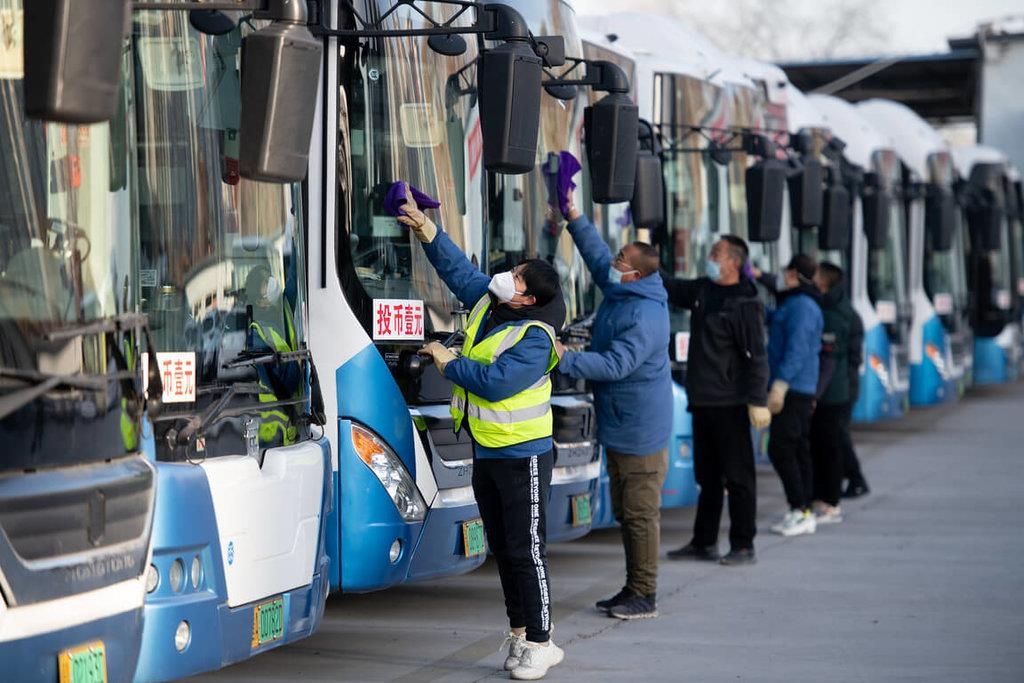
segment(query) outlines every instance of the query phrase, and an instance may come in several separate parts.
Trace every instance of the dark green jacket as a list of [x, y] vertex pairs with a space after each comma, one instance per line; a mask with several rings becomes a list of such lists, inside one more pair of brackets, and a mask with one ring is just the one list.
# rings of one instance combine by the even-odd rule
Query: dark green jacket
[[859, 387], [858, 375], [863, 349], [863, 326], [859, 316], [853, 308], [843, 286], [837, 285], [822, 297], [822, 309], [824, 321], [823, 337], [830, 337], [833, 341], [833, 354], [835, 362], [835, 372], [818, 402], [824, 404], [840, 404], [855, 401]]

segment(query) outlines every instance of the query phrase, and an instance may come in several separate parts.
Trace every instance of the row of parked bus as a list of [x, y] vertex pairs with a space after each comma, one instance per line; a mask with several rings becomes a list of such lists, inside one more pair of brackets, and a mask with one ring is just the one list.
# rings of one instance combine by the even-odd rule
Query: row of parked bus
[[[559, 0], [528, 0], [515, 3], [250, 0], [215, 3], [84, 0], [0, 0], [0, 436], [0, 660], [13, 680], [170, 680], [234, 663], [314, 632], [329, 592], [361, 592], [471, 571], [487, 553], [472, 489], [472, 446], [451, 428], [449, 383], [415, 353], [426, 339], [457, 346], [466, 314], [383, 204], [390, 183], [402, 179], [441, 202], [434, 219], [485, 273], [504, 271], [525, 257], [547, 258], [560, 273], [567, 306], [566, 344], [583, 346], [600, 296], [570, 238], [544, 219], [559, 150], [583, 160], [578, 196], [613, 249], [637, 238], [659, 245], [667, 273], [695, 278], [717, 234], [734, 233], [750, 240], [756, 266], [774, 272], [797, 251], [837, 262], [850, 274], [854, 303], [867, 328], [862, 394], [854, 416], [865, 422], [897, 417], [909, 406], [954, 401], [970, 383], [1009, 381], [1019, 373], [1024, 282], [1021, 180], [1004, 156], [990, 149], [949, 150], [934, 130], [901, 105], [801, 95], [774, 66], [725, 56], [697, 35], [660, 17], [626, 14], [581, 19]], [[588, 388], [558, 375], [553, 403], [556, 459], [548, 518], [548, 540], [571, 540], [612, 522]], [[685, 392], [687, 318], [674, 313], [672, 354], [678, 382], [665, 507], [687, 506], [696, 500]]]

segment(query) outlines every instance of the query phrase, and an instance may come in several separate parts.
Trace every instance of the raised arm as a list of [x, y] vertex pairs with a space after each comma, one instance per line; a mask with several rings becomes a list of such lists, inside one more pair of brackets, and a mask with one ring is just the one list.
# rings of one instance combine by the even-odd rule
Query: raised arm
[[572, 209], [568, 229], [595, 282], [599, 287], [603, 287], [608, 281], [608, 271], [613, 258], [609, 248], [599, 234], [596, 228], [588, 218], [577, 210]]
[[471, 263], [462, 250], [442, 231], [438, 229], [432, 241], [423, 244], [425, 254], [441, 278], [458, 299], [467, 307], [471, 307], [487, 292], [490, 278]]

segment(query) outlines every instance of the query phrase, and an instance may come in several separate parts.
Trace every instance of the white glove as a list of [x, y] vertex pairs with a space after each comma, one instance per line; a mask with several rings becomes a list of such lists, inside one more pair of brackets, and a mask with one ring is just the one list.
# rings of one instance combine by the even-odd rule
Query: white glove
[[748, 405], [748, 414], [750, 423], [753, 427], [760, 430], [769, 427], [772, 414], [768, 408], [763, 406]]
[[789, 386], [788, 383], [781, 380], [775, 380], [772, 385], [768, 393], [767, 402], [768, 409], [772, 415], [777, 415], [782, 411]]
[[432, 341], [417, 351], [418, 354], [431, 357], [439, 372], [443, 375], [444, 369], [446, 365], [457, 357], [454, 353], [438, 341]]
[[437, 226], [420, 210], [406, 184], [405, 190], [406, 200], [400, 210], [405, 215], [398, 215], [397, 220], [411, 229], [419, 240], [423, 243], [431, 243], [436, 236], [437, 232]]

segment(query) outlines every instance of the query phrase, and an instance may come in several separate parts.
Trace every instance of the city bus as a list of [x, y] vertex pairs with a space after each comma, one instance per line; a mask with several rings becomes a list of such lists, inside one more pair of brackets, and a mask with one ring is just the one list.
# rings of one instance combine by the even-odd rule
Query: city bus
[[[0, 678], [12, 681], [121, 681], [131, 679], [139, 652], [156, 480], [154, 469], [140, 451], [142, 407], [138, 346], [143, 346], [145, 319], [139, 315], [133, 244], [136, 219], [133, 203], [135, 176], [130, 121], [135, 112], [128, 85], [114, 81], [101, 97], [104, 112], [82, 111], [76, 85], [43, 69], [43, 52], [89, 58], [118, 74], [128, 66], [114, 35], [105, 46], [102, 27], [93, 35], [69, 34], [52, 25], [40, 31], [38, 11], [32, 24], [23, 0], [0, 1], [0, 234], [0, 438], [4, 443], [0, 481]], [[26, 109], [37, 109], [41, 80], [67, 86], [43, 113], [49, 121], [29, 119]], [[80, 28], [97, 29], [87, 16]]]
[[840, 147], [844, 179], [852, 188], [852, 233], [850, 243], [850, 263], [851, 300], [864, 325], [864, 367], [861, 377], [861, 391], [853, 410], [853, 421], [874, 422], [901, 417], [909, 406], [909, 381], [908, 346], [912, 307], [907, 290], [906, 265], [906, 215], [901, 203], [901, 170], [892, 139], [870, 124], [853, 105], [832, 96], [812, 94], [807, 99], [820, 112], [831, 135], [843, 143]]
[[964, 179], [960, 194], [969, 235], [967, 270], [971, 303], [971, 324], [974, 334], [974, 384], [981, 385], [1005, 383], [1020, 377], [1022, 346], [1020, 307], [1022, 287], [1020, 222], [1019, 211], [1013, 208], [1019, 195], [1013, 181], [1014, 171], [1005, 155], [994, 148], [978, 145], [953, 149], [953, 158], [960, 176]]
[[964, 236], [955, 200], [955, 172], [948, 146], [933, 128], [906, 106], [891, 101], [874, 99], [859, 103], [856, 108], [870, 122], [890, 136], [903, 167], [904, 209], [907, 221], [908, 293], [913, 305], [909, 342], [910, 383], [909, 396], [911, 406], [931, 405], [957, 400], [969, 383], [973, 364], [972, 337], [967, 316], [968, 304]]
[[[261, 182], [244, 177], [246, 153], [240, 133], [251, 102], [242, 96], [242, 45], [270, 23], [228, 14], [211, 17], [174, 9], [147, 10], [136, 4], [126, 56], [132, 108], [125, 130], [130, 133], [138, 228], [126, 243], [135, 247], [133, 276], [152, 329], [153, 351], [163, 384], [163, 411], [149, 414], [153, 437], [147, 441], [158, 479], [152, 555], [144, 576], [145, 605], [136, 681], [171, 680], [225, 666], [310, 635], [320, 623], [328, 590], [329, 560], [326, 550], [326, 519], [334, 506], [329, 445], [314, 397], [315, 376], [308, 348], [305, 222], [300, 184]], [[294, 23], [310, 43], [317, 44], [299, 16]], [[308, 138], [298, 152], [306, 154]]]

